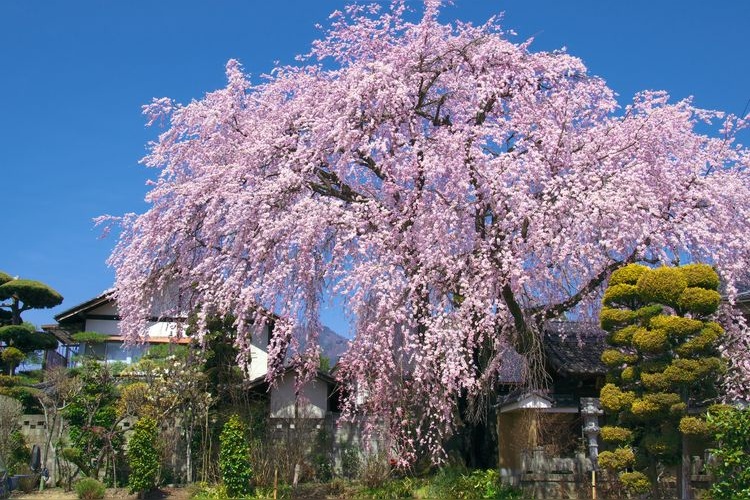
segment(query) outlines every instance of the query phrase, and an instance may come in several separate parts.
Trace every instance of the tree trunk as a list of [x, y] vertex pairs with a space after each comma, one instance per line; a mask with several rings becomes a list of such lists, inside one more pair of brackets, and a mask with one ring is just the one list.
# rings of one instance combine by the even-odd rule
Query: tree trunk
[[692, 492], [690, 488], [690, 457], [688, 453], [687, 441], [686, 436], [682, 435], [681, 438], [681, 460], [680, 467], [678, 471], [678, 480], [677, 484], [678, 488], [678, 498], [682, 500], [692, 500]]

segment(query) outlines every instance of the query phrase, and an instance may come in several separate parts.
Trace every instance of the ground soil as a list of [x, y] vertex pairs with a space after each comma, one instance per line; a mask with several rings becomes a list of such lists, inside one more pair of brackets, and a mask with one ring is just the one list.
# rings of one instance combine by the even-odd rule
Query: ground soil
[[[36, 500], [77, 500], [77, 496], [75, 492], [66, 492], [61, 488], [52, 488], [42, 492], [24, 493], [17, 491], [13, 492], [11, 499]], [[189, 500], [188, 490], [181, 488], [163, 488], [146, 498], [155, 500], [159, 499], [180, 500]], [[128, 490], [123, 488], [110, 488], [106, 490], [105, 500], [137, 500], [137, 495], [128, 494]]]

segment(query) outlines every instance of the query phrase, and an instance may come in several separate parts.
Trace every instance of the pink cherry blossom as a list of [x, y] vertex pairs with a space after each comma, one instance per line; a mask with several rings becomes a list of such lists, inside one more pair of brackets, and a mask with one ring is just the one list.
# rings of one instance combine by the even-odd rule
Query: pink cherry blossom
[[[531, 52], [530, 42], [511, 42], [494, 19], [483, 25], [438, 22], [439, 2], [429, 1], [419, 23], [404, 19], [404, 1], [386, 8], [356, 6], [333, 14], [331, 27], [298, 66], [280, 66], [258, 83], [251, 82], [234, 59], [227, 64], [227, 86], [185, 106], [162, 98], [143, 108], [149, 122], [168, 124], [143, 162], [160, 173], [148, 195], [149, 211], [126, 219], [110, 263], [116, 268], [116, 294], [125, 335], [136, 341], [155, 310], [169, 317], [191, 312], [236, 315], [241, 362], [248, 363], [249, 341], [275, 313], [277, 317], [268, 376], [279, 374], [284, 357], [294, 354], [304, 375], [317, 365], [320, 302], [329, 294], [344, 296], [347, 311], [355, 321], [351, 346], [337, 373], [346, 391], [345, 412], [387, 424], [402, 465], [426, 449], [439, 459], [445, 438], [455, 429], [458, 398], [469, 398], [480, 412], [482, 397], [491, 392], [508, 349], [532, 353], [543, 321], [594, 310], [601, 287], [613, 270], [632, 261], [670, 262], [678, 258], [715, 264], [732, 298], [750, 263], [750, 186], [748, 150], [734, 141], [745, 120], [695, 108], [689, 100], [673, 102], [665, 92], [645, 91], [622, 109], [603, 80], [589, 74], [581, 60], [562, 51]], [[749, 349], [744, 350], [727, 384], [738, 395], [748, 379]], [[748, 347], [745, 327], [734, 330], [732, 343]], [[716, 135], [704, 134], [704, 122], [715, 125]]]

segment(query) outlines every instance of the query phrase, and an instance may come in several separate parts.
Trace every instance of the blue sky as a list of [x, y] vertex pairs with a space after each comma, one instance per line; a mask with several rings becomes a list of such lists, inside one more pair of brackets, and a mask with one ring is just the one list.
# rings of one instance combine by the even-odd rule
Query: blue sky
[[[26, 313], [25, 319], [38, 325], [52, 322], [53, 314], [92, 297], [112, 285], [113, 273], [104, 263], [116, 240], [99, 238], [91, 219], [99, 215], [144, 211], [145, 181], [156, 173], [137, 164], [157, 130], [146, 129], [139, 108], [153, 97], [169, 96], [183, 103], [224, 85], [224, 64], [228, 58], [238, 58], [253, 76], [270, 70], [275, 60], [290, 64], [296, 54], [307, 52], [311, 41], [319, 35], [315, 23], [326, 24], [329, 13], [349, 2], [338, 1], [282, 0], [275, 1], [205, 0], [114, 1], [110, 0], [3, 0], [0, 4], [0, 165], [3, 214], [0, 271], [47, 282], [66, 297], [62, 307]], [[693, 95], [698, 106], [741, 114], [750, 98], [750, 42], [745, 32], [750, 16], [750, 2], [726, 0], [711, 2], [665, 0], [653, 1], [457, 0], [443, 11], [443, 20], [459, 19], [482, 22], [494, 13], [505, 12], [505, 26], [518, 32], [517, 41], [535, 36], [534, 50], [550, 50], [565, 46], [619, 93], [622, 104], [640, 89], [668, 90], [676, 99]], [[337, 310], [325, 312], [323, 322], [344, 334], [346, 326]], [[421, 2], [409, 2], [418, 9]]]

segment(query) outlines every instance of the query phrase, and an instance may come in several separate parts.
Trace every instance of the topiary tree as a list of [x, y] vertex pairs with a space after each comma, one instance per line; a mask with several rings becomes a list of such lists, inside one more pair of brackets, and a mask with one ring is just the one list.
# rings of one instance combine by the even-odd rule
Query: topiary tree
[[80, 344], [84, 345], [85, 349], [83, 352], [84, 355], [93, 356], [93, 347], [107, 341], [108, 335], [97, 332], [84, 331], [76, 333], [71, 336], [72, 339]]
[[128, 485], [131, 493], [138, 493], [140, 498], [147, 492], [153, 490], [156, 486], [156, 481], [159, 465], [159, 454], [154, 445], [158, 437], [156, 421], [150, 417], [143, 417], [137, 421], [133, 428], [134, 432], [128, 444], [128, 463], [130, 467], [130, 474], [128, 480]]
[[0, 360], [1, 358], [3, 363], [8, 369], [8, 374], [11, 376], [15, 375], [15, 370], [18, 365], [25, 359], [26, 355], [20, 350], [12, 346], [5, 348], [0, 355]]
[[249, 494], [251, 490], [251, 483], [252, 471], [249, 456], [250, 451], [246, 433], [246, 426], [237, 415], [232, 415], [224, 426], [220, 436], [220, 449], [219, 466], [222, 478], [228, 493], [232, 497], [237, 497]]
[[[36, 332], [35, 326], [23, 322], [21, 314], [30, 309], [50, 308], [62, 303], [63, 297], [56, 291], [47, 285], [37, 281], [15, 278], [4, 272], [0, 272], [0, 343], [7, 347], [11, 346], [26, 354], [36, 350], [57, 348], [57, 341], [51, 334]], [[8, 365], [3, 358], [4, 364]]]
[[601, 402], [610, 424], [602, 428], [602, 439], [614, 449], [599, 454], [599, 466], [619, 474], [620, 483], [631, 493], [644, 493], [656, 487], [656, 464], [676, 464], [680, 458], [680, 436], [691, 435], [707, 436], [709, 432], [704, 416], [696, 414], [687, 415], [687, 410], [705, 408], [710, 400], [716, 396], [716, 381], [724, 366], [717, 349], [717, 342], [723, 333], [723, 328], [711, 320], [720, 303], [718, 275], [709, 265], [693, 264], [675, 268], [665, 267], [653, 269], [637, 264], [631, 264], [614, 272], [604, 294], [600, 320], [602, 328], [609, 332], [608, 341], [611, 347], [603, 352], [601, 359], [609, 367], [608, 382], [600, 391]]
[[3, 312], [0, 316], [0, 320], [11, 325], [18, 325], [22, 323], [21, 314], [27, 310], [49, 308], [62, 304], [63, 298], [56, 290], [41, 282], [32, 280], [14, 278], [4, 272], [0, 272], [0, 308]]

